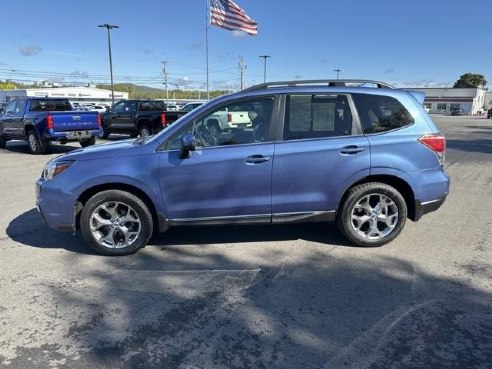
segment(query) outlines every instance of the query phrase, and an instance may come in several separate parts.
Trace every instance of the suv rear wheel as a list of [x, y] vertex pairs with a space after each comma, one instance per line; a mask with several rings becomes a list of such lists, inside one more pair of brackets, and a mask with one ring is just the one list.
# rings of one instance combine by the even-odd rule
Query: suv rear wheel
[[101, 254], [115, 256], [126, 255], [134, 253], [147, 244], [153, 232], [153, 222], [151, 214], [148, 208], [141, 199], [127, 192], [118, 190], [109, 190], [98, 193], [89, 199], [83, 208], [80, 220], [80, 226], [83, 237], [89, 244], [94, 249]]
[[0, 149], [4, 149], [6, 146], [6, 139], [4, 137], [0, 135]]
[[337, 217], [337, 224], [341, 232], [351, 241], [359, 246], [370, 247], [380, 246], [393, 240], [402, 230], [405, 224], [407, 217], [407, 207], [403, 196], [393, 187], [384, 183], [372, 182], [359, 185], [350, 189], [347, 197], [342, 205]]

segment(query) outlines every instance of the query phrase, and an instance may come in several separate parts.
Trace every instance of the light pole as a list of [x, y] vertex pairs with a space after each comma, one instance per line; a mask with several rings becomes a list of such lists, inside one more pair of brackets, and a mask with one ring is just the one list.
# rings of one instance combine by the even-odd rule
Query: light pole
[[168, 90], [168, 82], [167, 77], [166, 66], [168, 62], [169, 61], [162, 61], [163, 67], [164, 80], [166, 95], [166, 102], [167, 104], [169, 99]]
[[264, 58], [264, 84], [266, 81], [266, 62], [268, 58], [272, 58], [271, 57], [270, 55], [261, 55], [258, 57], [263, 58]]
[[334, 69], [333, 71], [337, 73], [336, 78], [338, 81], [339, 77], [339, 73], [343, 70], [339, 69]]
[[105, 24], [101, 24], [103, 25], [98, 25], [98, 27], [105, 28], [107, 29], [108, 40], [109, 58], [110, 68], [111, 88], [111, 93], [112, 107], [114, 104], [114, 86], [113, 79], [112, 62], [111, 43], [110, 30], [112, 29], [119, 28], [119, 26], [115, 25]]

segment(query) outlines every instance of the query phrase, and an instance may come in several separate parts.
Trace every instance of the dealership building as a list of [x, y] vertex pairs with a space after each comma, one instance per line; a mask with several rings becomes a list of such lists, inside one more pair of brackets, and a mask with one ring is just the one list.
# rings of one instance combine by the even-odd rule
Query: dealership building
[[433, 113], [449, 114], [454, 109], [463, 109], [463, 113], [466, 114], [474, 115], [483, 113], [484, 109], [488, 109], [492, 103], [491, 99], [486, 97], [487, 94], [484, 88], [479, 87], [477, 88], [410, 88], [410, 90], [420, 91], [425, 93], [424, 105]]
[[[449, 114], [454, 109], [463, 109], [464, 114], [476, 115], [492, 107], [492, 93], [480, 87], [476, 88], [451, 88], [409, 88], [409, 90], [414, 90], [424, 92], [425, 94], [424, 106], [428, 108], [431, 113]], [[89, 103], [98, 104], [111, 105], [111, 91], [109, 90], [92, 87], [43, 87], [39, 88], [6, 90], [0, 90], [0, 103], [6, 103], [15, 98], [36, 97], [61, 98], [67, 98], [73, 103], [77, 103], [81, 105]], [[114, 91], [114, 101], [129, 99], [127, 92]], [[183, 101], [174, 100], [178, 102], [184, 103], [197, 100], [187, 100], [183, 99]]]
[[[111, 91], [92, 87], [48, 87], [44, 88], [21, 89], [7, 90], [0, 90], [0, 103], [5, 103], [15, 98], [37, 97], [56, 98], [68, 98], [73, 103], [77, 103], [81, 104], [88, 103], [102, 104], [111, 105]], [[128, 99], [128, 93], [124, 92], [114, 91], [114, 101]]]

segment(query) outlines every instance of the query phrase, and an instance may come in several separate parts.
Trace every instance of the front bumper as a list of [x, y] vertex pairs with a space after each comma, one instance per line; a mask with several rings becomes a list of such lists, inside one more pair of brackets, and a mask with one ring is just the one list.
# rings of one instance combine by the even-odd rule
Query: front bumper
[[74, 195], [54, 186], [48, 181], [41, 179], [36, 182], [36, 206], [46, 224], [51, 228], [62, 231], [76, 231], [76, 208], [77, 200]]

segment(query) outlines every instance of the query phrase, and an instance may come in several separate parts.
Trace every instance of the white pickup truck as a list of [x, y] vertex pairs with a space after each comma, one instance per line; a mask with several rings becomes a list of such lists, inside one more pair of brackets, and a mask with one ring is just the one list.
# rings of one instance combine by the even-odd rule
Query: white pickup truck
[[215, 112], [206, 118], [205, 122], [210, 131], [210, 133], [214, 135], [222, 131], [233, 128], [238, 128], [251, 127], [252, 123], [248, 115], [248, 111], [234, 111], [220, 110]]

